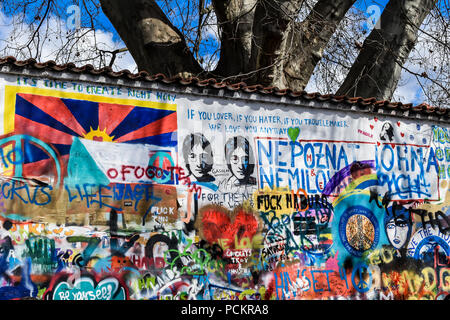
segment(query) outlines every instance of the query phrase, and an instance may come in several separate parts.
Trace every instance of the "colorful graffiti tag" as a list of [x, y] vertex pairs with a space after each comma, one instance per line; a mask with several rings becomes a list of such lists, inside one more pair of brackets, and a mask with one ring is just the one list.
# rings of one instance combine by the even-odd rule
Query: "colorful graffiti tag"
[[75, 300], [226, 300], [365, 299], [369, 300], [448, 299], [450, 291], [450, 136], [447, 124], [391, 117], [377, 117], [355, 112], [350, 113], [248, 100], [237, 100], [206, 96], [202, 98], [174, 92], [101, 85], [77, 81], [60, 81], [3, 74], [0, 83], [3, 100], [0, 130], [0, 299]]

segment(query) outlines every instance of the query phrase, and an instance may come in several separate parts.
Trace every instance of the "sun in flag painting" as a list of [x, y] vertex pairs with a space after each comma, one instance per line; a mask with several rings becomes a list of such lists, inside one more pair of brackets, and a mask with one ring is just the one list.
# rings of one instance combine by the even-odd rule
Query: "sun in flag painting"
[[[137, 144], [148, 144], [167, 147], [176, 147], [177, 118], [175, 108], [158, 107], [158, 104], [154, 103], [150, 107], [99, 102], [25, 93], [17, 93], [15, 99], [14, 128], [14, 134], [33, 137], [51, 146], [59, 157], [62, 176], [67, 175], [67, 165], [72, 142], [74, 137], [98, 141]], [[24, 177], [31, 176], [44, 176], [54, 171], [54, 161], [42, 147], [31, 141], [22, 141], [23, 158], [22, 173]]]

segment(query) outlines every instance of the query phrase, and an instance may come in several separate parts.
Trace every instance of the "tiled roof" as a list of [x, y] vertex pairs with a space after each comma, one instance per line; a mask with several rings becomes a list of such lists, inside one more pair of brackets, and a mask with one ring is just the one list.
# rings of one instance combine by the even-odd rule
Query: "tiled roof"
[[112, 78], [122, 78], [134, 81], [139, 80], [139, 81], [160, 82], [168, 84], [216, 89], [224, 89], [232, 91], [238, 91], [250, 93], [256, 93], [260, 95], [271, 95], [275, 97], [287, 97], [295, 99], [314, 100], [319, 102], [340, 103], [358, 107], [359, 108], [370, 108], [372, 112], [376, 112], [384, 113], [392, 111], [399, 111], [400, 113], [419, 114], [426, 116], [433, 116], [445, 121], [449, 121], [449, 112], [450, 108], [442, 108], [434, 107], [424, 103], [417, 105], [381, 100], [374, 98], [351, 97], [347, 96], [339, 96], [331, 94], [309, 93], [305, 91], [295, 91], [288, 89], [279, 89], [275, 87], [265, 87], [261, 85], [248, 85], [243, 82], [233, 83], [225, 82], [221, 82], [214, 78], [202, 79], [195, 77], [188, 78], [174, 77], [170, 78], [160, 73], [152, 75], [144, 71], [134, 74], [128, 70], [114, 71], [109, 67], [105, 67], [100, 69], [96, 69], [90, 64], [78, 67], [73, 63], [69, 63], [62, 65], [58, 65], [54, 61], [38, 62], [34, 59], [19, 61], [14, 57], [9, 56], [0, 59], [0, 67], [6, 65], [22, 68], [33, 68], [39, 70], [50, 70], [62, 72], [68, 72], [88, 74], [96, 76], [104, 76]]

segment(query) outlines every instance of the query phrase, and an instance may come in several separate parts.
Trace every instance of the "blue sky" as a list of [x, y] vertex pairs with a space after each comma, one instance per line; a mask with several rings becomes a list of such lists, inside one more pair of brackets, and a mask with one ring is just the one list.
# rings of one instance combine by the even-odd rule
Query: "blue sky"
[[388, 2], [388, 0], [358, 0], [355, 4], [355, 6], [363, 11], [366, 11], [367, 8], [372, 5], [377, 5], [383, 8]]
[[[113, 50], [121, 47], [125, 47], [119, 36], [113, 26], [101, 11], [94, 21], [96, 29], [105, 43]], [[398, 89], [398, 94], [395, 101], [419, 103], [424, 102], [424, 98], [419, 85], [415, 79], [410, 77], [403, 80], [403, 87]], [[67, 12], [67, 9], [74, 4], [80, 4], [82, 24], [82, 27], [90, 23], [89, 16], [86, 12], [82, 1], [64, 0], [58, 0], [59, 11], [54, 14], [56, 18], [64, 22], [73, 17], [72, 12]], [[11, 19], [14, 13], [9, 11], [7, 7], [2, 7], [6, 3], [20, 0], [3, 0], [0, 4], [0, 15], [4, 20], [0, 19], [0, 40], [6, 38], [8, 33], [12, 29], [8, 23], [8, 19]], [[368, 17], [373, 16], [373, 12], [366, 10], [371, 6], [376, 5], [381, 8], [380, 13], [389, 0], [357, 0], [355, 7], [365, 13]], [[137, 71], [136, 65], [133, 59], [129, 53], [124, 53], [117, 62], [117, 69], [128, 69], [133, 72]], [[28, 11], [27, 16], [27, 23], [39, 23], [34, 19], [38, 8], [36, 7]], [[215, 38], [212, 37], [210, 43], [213, 46], [203, 48], [203, 53], [209, 54], [208, 50], [217, 49], [218, 45]], [[307, 88], [308, 91], [316, 91], [314, 86], [310, 85]], [[180, 21], [176, 19], [172, 19], [176, 27]], [[50, 42], [47, 46], [56, 45], [56, 43]], [[3, 47], [0, 41], [0, 49]], [[51, 52], [50, 47], [47, 52]], [[51, 58], [43, 60], [49, 60], [53, 58]], [[89, 4], [89, 1], [84, 2]]]
[[[113, 40], [117, 41], [121, 39], [120, 38], [113, 26], [109, 21], [107, 17], [102, 13], [95, 19], [96, 28], [113, 33]], [[365, 12], [370, 5], [379, 5], [382, 9], [389, 0], [356, 0], [355, 7]], [[62, 9], [59, 11], [61, 19], [66, 19], [70, 18], [71, 14], [64, 10], [64, 8], [69, 8], [69, 6], [80, 3], [79, 1], [67, 0], [58, 0], [58, 6]], [[28, 23], [33, 23], [35, 20], [35, 12], [37, 11], [38, 3], [29, 5], [31, 9], [27, 13]], [[84, 21], [88, 21], [88, 16], [83, 5], [79, 5], [81, 12], [82, 18]], [[5, 8], [2, 8], [2, 11], [5, 12]], [[172, 22], [176, 24], [176, 20]]]

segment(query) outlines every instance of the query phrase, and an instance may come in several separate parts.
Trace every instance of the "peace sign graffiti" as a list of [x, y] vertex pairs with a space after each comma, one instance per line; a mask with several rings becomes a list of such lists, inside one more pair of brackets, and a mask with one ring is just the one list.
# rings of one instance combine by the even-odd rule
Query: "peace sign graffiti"
[[[361, 263], [356, 265], [352, 273], [352, 283], [355, 289], [359, 292], [364, 293], [370, 290], [372, 283], [372, 274], [370, 271], [368, 266], [364, 263]], [[367, 276], [368, 274], [368, 278], [367, 280]]]
[[[149, 165], [153, 166], [157, 168], [156, 173], [152, 180], [159, 184], [163, 184], [168, 182], [171, 178], [172, 174], [168, 168], [175, 166], [174, 162], [169, 152], [163, 151], [156, 151], [152, 156], [149, 161]], [[166, 168], [166, 170], [163, 169]]]
[[[50, 159], [54, 162], [56, 171], [54, 184], [57, 185], [62, 182], [62, 171], [61, 166], [58, 155], [53, 148], [52, 148], [46, 143], [34, 137], [27, 135], [19, 134], [21, 135], [13, 135], [0, 139], [0, 146], [4, 147], [3, 146], [9, 143], [13, 143], [13, 149], [6, 155], [7, 159], [14, 167], [14, 176], [23, 178], [23, 174], [24, 156], [23, 148], [25, 143], [31, 143], [46, 152]], [[4, 158], [2, 152], [2, 160], [3, 164], [7, 167], [8, 165]]]

